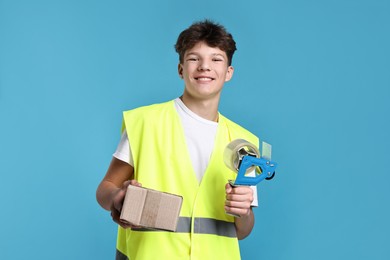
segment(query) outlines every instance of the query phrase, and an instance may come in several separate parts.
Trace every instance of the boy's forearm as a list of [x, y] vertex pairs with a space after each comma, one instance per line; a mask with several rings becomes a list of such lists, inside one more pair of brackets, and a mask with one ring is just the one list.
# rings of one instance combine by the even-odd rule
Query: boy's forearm
[[251, 232], [253, 228], [254, 224], [254, 215], [252, 209], [251, 209], [248, 215], [242, 216], [238, 218], [235, 218], [235, 223], [237, 235], [237, 237], [240, 241], [241, 240], [247, 237]]
[[109, 211], [112, 205], [112, 197], [113, 193], [114, 193], [120, 189], [114, 184], [107, 181], [103, 181], [99, 186], [96, 193], [96, 196], [98, 203], [105, 209]]
[[127, 181], [133, 179], [133, 174], [134, 170], [132, 166], [114, 157], [113, 158], [110, 165], [106, 175], [98, 187], [96, 193], [96, 197], [98, 202], [103, 208], [107, 210], [111, 210], [111, 205], [112, 207], [114, 197], [121, 189], [126, 182]]

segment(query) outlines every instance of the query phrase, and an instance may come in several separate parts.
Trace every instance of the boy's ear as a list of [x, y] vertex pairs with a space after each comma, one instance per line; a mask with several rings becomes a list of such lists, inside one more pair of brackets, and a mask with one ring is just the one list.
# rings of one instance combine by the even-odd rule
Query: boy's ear
[[183, 69], [181, 64], [179, 62], [178, 67], [178, 73], [180, 78], [183, 78]]
[[230, 80], [233, 76], [234, 71], [234, 67], [230, 66], [229, 66], [226, 74], [225, 81], [226, 82]]

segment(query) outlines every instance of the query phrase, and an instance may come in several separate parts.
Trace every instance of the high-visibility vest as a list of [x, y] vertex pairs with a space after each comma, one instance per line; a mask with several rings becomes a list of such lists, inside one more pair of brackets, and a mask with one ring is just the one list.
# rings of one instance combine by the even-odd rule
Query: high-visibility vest
[[219, 117], [214, 149], [201, 183], [197, 180], [186, 144], [185, 137], [181, 121], [175, 109], [174, 100], [165, 103], [142, 107], [124, 112], [124, 123], [131, 146], [132, 155], [134, 160], [134, 175], [136, 180], [141, 183], [143, 187], [179, 195], [183, 197], [183, 202], [176, 232], [162, 231], [132, 230], [119, 227], [117, 243], [117, 259], [167, 259], [171, 260], [180, 259], [206, 260], [211, 259], [240, 259], [239, 247], [233, 217], [225, 213], [224, 206], [226, 197], [225, 186], [229, 179], [235, 179], [236, 173], [224, 166], [223, 153], [225, 148], [230, 141], [240, 138], [248, 141], [258, 146], [258, 137], [221, 115]]

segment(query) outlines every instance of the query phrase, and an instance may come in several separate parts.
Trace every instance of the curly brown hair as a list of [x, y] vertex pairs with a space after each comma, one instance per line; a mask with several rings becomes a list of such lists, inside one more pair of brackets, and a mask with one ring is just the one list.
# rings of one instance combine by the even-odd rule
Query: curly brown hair
[[216, 47], [220, 49], [226, 53], [228, 60], [228, 65], [230, 66], [232, 62], [233, 55], [236, 49], [236, 44], [231, 34], [226, 30], [224, 26], [206, 19], [206, 20], [193, 23], [190, 27], [180, 33], [180, 34], [175, 45], [175, 50], [179, 55], [179, 59], [180, 63], [183, 63], [184, 53], [194, 47], [197, 43], [201, 42], [205, 42], [208, 46], [212, 47]]

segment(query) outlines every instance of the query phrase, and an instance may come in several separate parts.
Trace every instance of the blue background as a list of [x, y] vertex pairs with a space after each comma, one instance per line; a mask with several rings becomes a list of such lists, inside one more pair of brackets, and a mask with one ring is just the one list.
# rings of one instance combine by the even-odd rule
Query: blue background
[[173, 48], [178, 34], [196, 20], [210, 18], [225, 25], [234, 36], [239, 48], [232, 62], [236, 69], [233, 80], [226, 85], [220, 107], [222, 113], [249, 129], [273, 145], [273, 158], [281, 164], [274, 181], [259, 184], [260, 206], [255, 210], [256, 224], [253, 232], [241, 245], [243, 259], [390, 259], [389, 235], [390, 229], [390, 180], [388, 167], [390, 120], [390, 3], [386, 0], [342, 0], [204, 1], [46, 1], [0, 0], [0, 196], [1, 204], [0, 227], [0, 259], [114, 259], [116, 228], [108, 213], [99, 207], [95, 200], [95, 191], [107, 168], [120, 135], [121, 111], [147, 104], [173, 99], [182, 93], [183, 83], [177, 76], [177, 56]]

